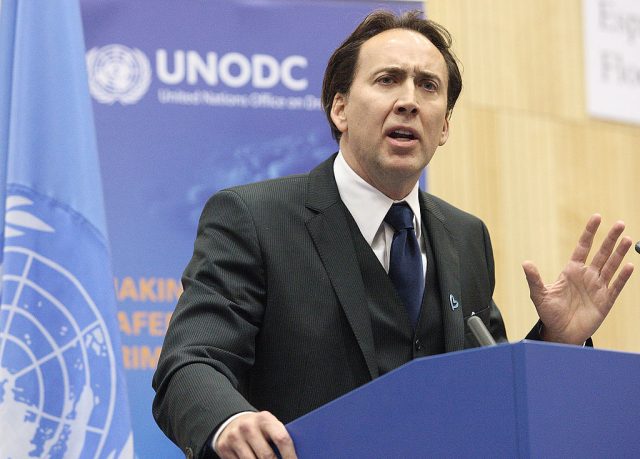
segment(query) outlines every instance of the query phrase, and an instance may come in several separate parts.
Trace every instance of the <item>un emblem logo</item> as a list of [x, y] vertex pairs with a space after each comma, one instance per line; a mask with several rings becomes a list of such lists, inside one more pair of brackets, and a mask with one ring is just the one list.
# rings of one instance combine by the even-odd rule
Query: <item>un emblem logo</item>
[[7, 201], [4, 256], [2, 268], [2, 303], [0, 309], [0, 432], [18, 432], [0, 443], [0, 458], [43, 457], [116, 457], [108, 439], [113, 424], [117, 422], [117, 378], [116, 359], [108, 327], [94, 299], [101, 296], [89, 282], [81, 280], [83, 267], [73, 264], [65, 266], [42, 253], [38, 247], [29, 243], [29, 234], [65, 231], [64, 225], [49, 225], [54, 218], [41, 218], [29, 209], [36, 203], [22, 196], [11, 196]]
[[109, 104], [119, 102], [123, 105], [129, 105], [138, 102], [148, 90], [151, 80], [151, 69], [149, 61], [145, 54], [138, 49], [132, 49], [122, 45], [114, 44], [99, 48], [91, 48], [86, 55], [90, 94], [100, 103]]

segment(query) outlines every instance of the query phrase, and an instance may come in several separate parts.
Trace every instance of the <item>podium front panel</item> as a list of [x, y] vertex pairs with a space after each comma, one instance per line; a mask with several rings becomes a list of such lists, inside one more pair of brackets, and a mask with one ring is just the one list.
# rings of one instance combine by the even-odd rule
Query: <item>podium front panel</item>
[[543, 343], [521, 343], [513, 346], [520, 400], [526, 401], [521, 407], [522, 426], [527, 429], [520, 431], [524, 450], [528, 450], [528, 457], [560, 458], [575, 457], [585, 458], [592, 457], [640, 457], [640, 356], [633, 354]]
[[502, 457], [515, 457], [518, 451], [512, 346], [504, 345], [495, 347], [448, 354], [416, 360], [290, 423], [287, 427], [294, 441], [298, 455], [302, 458], [328, 457], [337, 458]]

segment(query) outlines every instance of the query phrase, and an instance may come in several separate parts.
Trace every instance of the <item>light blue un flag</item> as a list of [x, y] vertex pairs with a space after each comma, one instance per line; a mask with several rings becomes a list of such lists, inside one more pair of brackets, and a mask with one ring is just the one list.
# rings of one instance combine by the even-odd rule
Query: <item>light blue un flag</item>
[[120, 362], [120, 348], [94, 127], [86, 74], [80, 12], [77, 0], [0, 0], [0, 215], [2, 266], [0, 325], [0, 458], [129, 458], [133, 456], [133, 443], [125, 384]]

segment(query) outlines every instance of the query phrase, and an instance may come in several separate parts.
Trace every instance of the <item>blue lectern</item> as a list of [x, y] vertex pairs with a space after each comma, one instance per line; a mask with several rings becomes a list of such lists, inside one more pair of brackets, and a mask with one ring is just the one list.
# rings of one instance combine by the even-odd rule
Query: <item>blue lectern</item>
[[292, 422], [288, 426], [300, 458], [413, 458], [436, 457], [519, 457], [523, 458], [582, 457], [640, 457], [640, 355], [553, 344], [526, 341], [518, 343], [471, 350], [416, 360]]

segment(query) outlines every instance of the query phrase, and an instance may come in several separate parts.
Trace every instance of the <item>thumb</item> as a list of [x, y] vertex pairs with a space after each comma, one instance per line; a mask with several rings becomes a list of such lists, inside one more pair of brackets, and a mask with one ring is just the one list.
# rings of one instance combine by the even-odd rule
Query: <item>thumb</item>
[[542, 302], [546, 292], [546, 288], [539, 273], [538, 269], [534, 263], [530, 261], [524, 261], [522, 265], [529, 288], [530, 292], [530, 297], [536, 307], [538, 307]]

